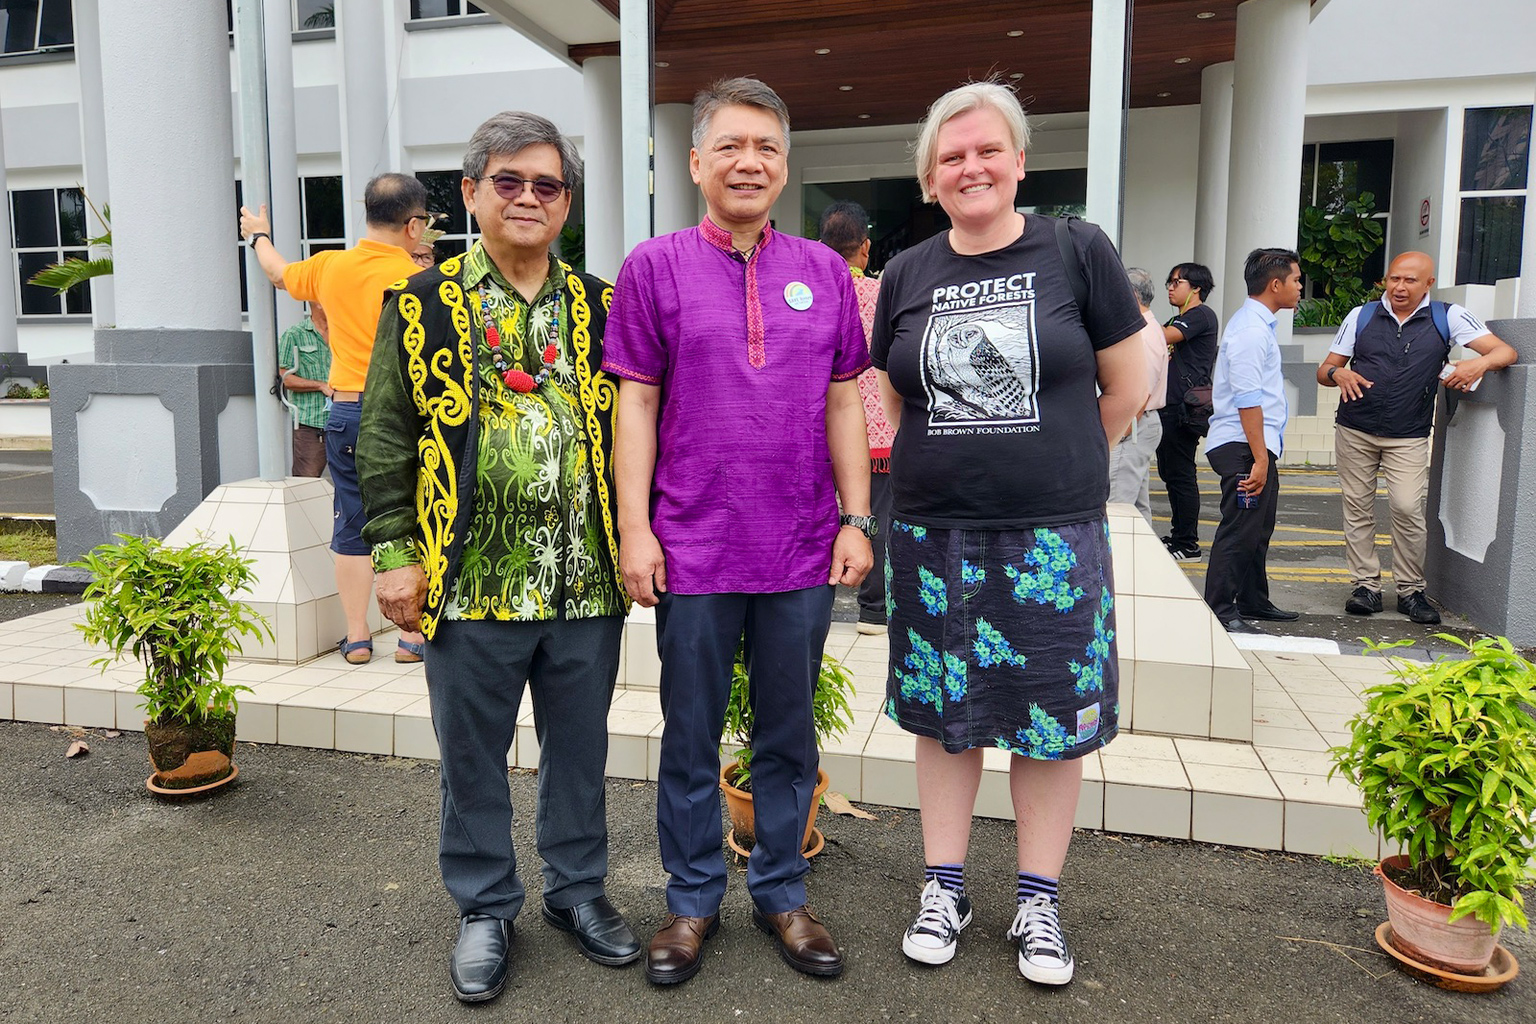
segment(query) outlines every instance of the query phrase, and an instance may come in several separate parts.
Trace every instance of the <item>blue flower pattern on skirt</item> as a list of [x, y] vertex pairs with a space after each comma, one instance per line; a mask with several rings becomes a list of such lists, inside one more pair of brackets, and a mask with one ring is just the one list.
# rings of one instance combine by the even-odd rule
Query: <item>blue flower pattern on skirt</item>
[[[1079, 757], [1111, 740], [1118, 730], [1118, 679], [1107, 521], [1020, 531], [977, 531], [930, 529], [893, 520], [885, 571], [893, 655], [884, 712], [906, 730], [938, 739], [951, 752], [989, 745], [1039, 760]], [[1086, 606], [1081, 599], [1097, 588], [1099, 601]], [[1005, 581], [988, 585], [989, 570]]]

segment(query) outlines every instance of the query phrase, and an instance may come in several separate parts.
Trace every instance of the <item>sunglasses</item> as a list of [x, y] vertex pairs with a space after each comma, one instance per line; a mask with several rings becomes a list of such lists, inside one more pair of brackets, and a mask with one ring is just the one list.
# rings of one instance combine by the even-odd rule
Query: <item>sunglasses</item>
[[414, 220], [420, 219], [425, 222], [425, 229], [430, 230], [434, 224], [446, 217], [446, 214], [438, 213], [429, 212], [422, 214], [412, 215], [406, 219], [407, 224]]
[[523, 194], [525, 186], [531, 186], [535, 197], [541, 203], [546, 204], [554, 202], [570, 187], [562, 180], [550, 177], [542, 177], [535, 179], [526, 179], [514, 174], [503, 173], [483, 177], [476, 180], [490, 180], [497, 195], [505, 199], [517, 199]]

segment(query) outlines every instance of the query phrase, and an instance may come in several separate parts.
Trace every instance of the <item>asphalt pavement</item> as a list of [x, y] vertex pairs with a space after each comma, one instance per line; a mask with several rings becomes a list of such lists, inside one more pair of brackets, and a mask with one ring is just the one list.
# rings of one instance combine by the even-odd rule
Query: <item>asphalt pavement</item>
[[53, 516], [54, 510], [52, 451], [8, 450], [0, 449], [0, 516]]
[[[1536, 985], [1527, 975], [1489, 996], [1449, 993], [1409, 978], [1373, 945], [1372, 931], [1385, 914], [1379, 884], [1361, 864], [1079, 831], [1063, 879], [1063, 923], [1077, 960], [1076, 979], [1064, 989], [1036, 988], [1017, 975], [1016, 949], [1003, 937], [1013, 913], [1013, 827], [1001, 821], [975, 822], [967, 878], [977, 913], [951, 965], [929, 969], [905, 961], [898, 944], [916, 904], [922, 863], [919, 817], [913, 812], [872, 806], [873, 822], [821, 814], [828, 843], [807, 880], [813, 903], [846, 952], [847, 968], [840, 980], [811, 979], [791, 971], [752, 924], [742, 868], [733, 866], [720, 929], [698, 977], [676, 988], [655, 989], [637, 966], [612, 970], [582, 960], [570, 940], [541, 921], [531, 819], [537, 776], [513, 771], [514, 835], [530, 896], [516, 925], [511, 982], [499, 1000], [472, 1008], [456, 1003], [445, 970], [457, 922], [436, 870], [438, 779], [436, 763], [241, 743], [236, 753], [242, 774], [226, 791], [197, 803], [162, 803], [143, 787], [149, 770], [142, 737], [0, 722], [0, 767], [12, 781], [0, 806], [0, 1021], [58, 1024], [92, 1021], [388, 1022], [505, 1021], [570, 1022], [990, 1022], [1080, 1024], [1218, 1021], [1287, 1024], [1527, 1024], [1536, 1017]], [[611, 780], [607, 790], [610, 837], [609, 895], [647, 940], [664, 912], [663, 875], [655, 842], [655, 784]], [[1536, 939], [1514, 932], [1503, 942], [1526, 966], [1536, 965]], [[91, 746], [82, 758], [63, 757], [77, 733]]]

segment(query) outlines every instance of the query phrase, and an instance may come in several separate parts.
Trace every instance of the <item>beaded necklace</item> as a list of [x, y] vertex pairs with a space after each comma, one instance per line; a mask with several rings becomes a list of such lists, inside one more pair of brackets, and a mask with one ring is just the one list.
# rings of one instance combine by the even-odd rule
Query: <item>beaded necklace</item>
[[[542, 364], [538, 371], [531, 375], [520, 368], [509, 367], [502, 355], [500, 333], [489, 308], [486, 285], [483, 279], [477, 287], [477, 303], [494, 365], [505, 385], [514, 392], [531, 393], [548, 379], [559, 354], [559, 327], [563, 313], [563, 294], [556, 292], [555, 309], [548, 328], [548, 341], [541, 355]], [[532, 325], [532, 306], [530, 305], [528, 319], [530, 329]]]

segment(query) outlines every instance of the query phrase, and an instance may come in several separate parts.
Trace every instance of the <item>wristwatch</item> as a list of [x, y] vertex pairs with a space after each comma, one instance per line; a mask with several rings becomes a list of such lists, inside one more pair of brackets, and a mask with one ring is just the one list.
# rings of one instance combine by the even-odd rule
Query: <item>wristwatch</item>
[[1336, 372], [1339, 367], [1336, 365], [1329, 367], [1325, 375], [1327, 380], [1330, 384], [1334, 382], [1334, 377]]
[[868, 538], [872, 539], [878, 534], [878, 520], [872, 516], [863, 516], [847, 514], [841, 514], [839, 520], [841, 526], [850, 526], [860, 530]]

